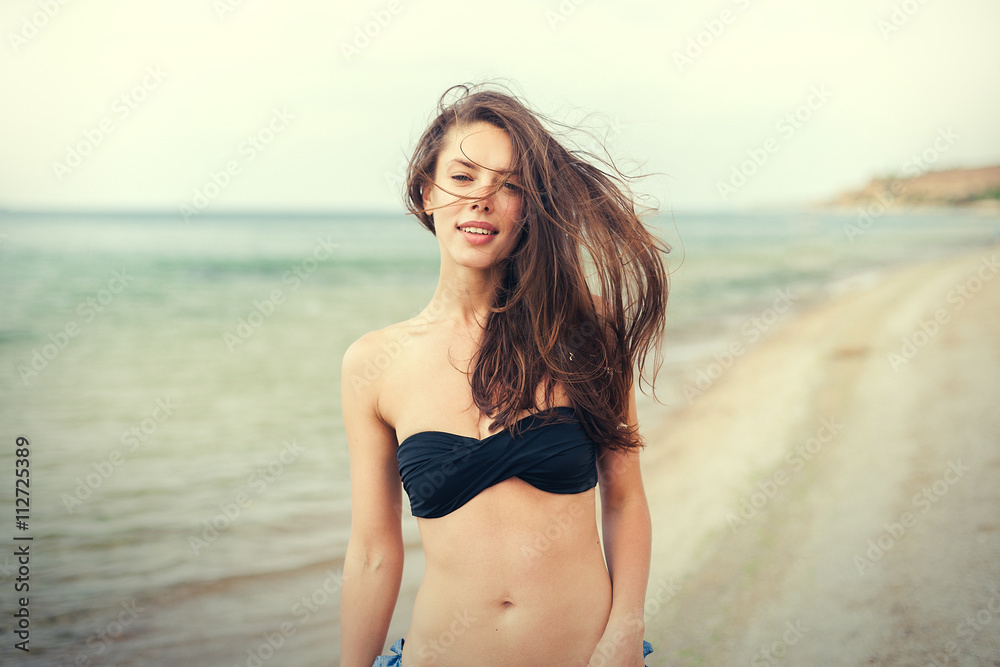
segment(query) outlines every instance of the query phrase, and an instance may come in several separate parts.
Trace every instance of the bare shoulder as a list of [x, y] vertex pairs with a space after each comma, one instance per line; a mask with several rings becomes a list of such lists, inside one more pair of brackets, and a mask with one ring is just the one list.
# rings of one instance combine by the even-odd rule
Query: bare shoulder
[[353, 370], [380, 355], [387, 355], [393, 358], [397, 358], [404, 354], [415, 338], [419, 337], [427, 326], [414, 318], [388, 326], [365, 334], [353, 342], [348, 348], [344, 356], [344, 370]]
[[345, 384], [350, 384], [356, 391], [363, 388], [377, 388], [386, 373], [395, 362], [410, 355], [413, 342], [420, 337], [426, 326], [414, 318], [369, 332], [354, 341], [345, 352], [343, 359], [342, 372]]

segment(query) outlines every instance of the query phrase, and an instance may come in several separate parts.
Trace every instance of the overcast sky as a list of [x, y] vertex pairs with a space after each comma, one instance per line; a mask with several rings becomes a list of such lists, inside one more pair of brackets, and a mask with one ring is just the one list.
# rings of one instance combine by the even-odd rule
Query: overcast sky
[[[531, 105], [556, 119], [576, 121], [586, 116], [616, 158], [658, 174], [641, 186], [667, 209], [751, 207], [818, 200], [880, 174], [1000, 163], [1000, 4], [994, 0], [842, 0], [822, 3], [805, 0], [716, 0], [693, 3], [592, 0], [507, 1], [375, 0], [361, 2], [232, 0], [6, 0], [0, 8], [0, 80], [4, 101], [0, 108], [0, 207], [164, 207], [399, 210], [398, 182], [403, 156], [413, 145], [444, 89], [455, 83], [498, 78], [513, 84]], [[926, 164], [907, 162], [923, 154]]]

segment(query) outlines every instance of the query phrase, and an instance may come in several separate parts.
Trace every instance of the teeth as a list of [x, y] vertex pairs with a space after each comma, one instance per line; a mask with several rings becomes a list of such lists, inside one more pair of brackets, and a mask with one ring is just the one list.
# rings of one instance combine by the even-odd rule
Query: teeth
[[484, 235], [491, 235], [495, 232], [491, 232], [485, 229], [479, 228], [471, 228], [473, 227], [461, 228], [460, 226], [459, 230], [466, 232], [479, 234]]

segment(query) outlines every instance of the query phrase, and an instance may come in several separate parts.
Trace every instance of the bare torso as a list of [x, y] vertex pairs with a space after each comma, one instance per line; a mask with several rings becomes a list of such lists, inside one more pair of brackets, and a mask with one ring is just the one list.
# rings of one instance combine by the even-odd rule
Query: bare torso
[[[412, 622], [403, 651], [403, 666], [444, 665], [585, 665], [606, 627], [611, 607], [611, 585], [597, 533], [594, 489], [577, 494], [562, 495], [544, 492], [514, 477], [486, 489], [462, 507], [441, 518], [417, 519], [426, 557], [425, 574], [414, 605]], [[398, 442], [415, 433], [433, 430], [481, 438], [489, 435], [489, 422], [473, 404], [467, 368], [476, 343], [466, 332], [454, 331], [441, 321], [425, 325], [415, 320], [380, 331], [387, 345], [399, 344], [399, 353], [383, 372], [378, 407], [383, 420], [395, 430]], [[539, 404], [541, 409], [568, 404], [559, 390], [552, 405]]]

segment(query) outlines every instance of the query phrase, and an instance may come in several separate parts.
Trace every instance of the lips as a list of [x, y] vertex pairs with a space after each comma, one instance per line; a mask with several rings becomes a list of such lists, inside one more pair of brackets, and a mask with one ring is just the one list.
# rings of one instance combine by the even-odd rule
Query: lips
[[473, 221], [456, 226], [458, 230], [466, 241], [473, 245], [483, 245], [489, 243], [499, 234], [499, 230], [492, 224], [482, 221]]
[[477, 234], [485, 236], [496, 235], [499, 233], [496, 227], [489, 223], [481, 221], [472, 221], [470, 222], [458, 225], [458, 229], [464, 233]]

